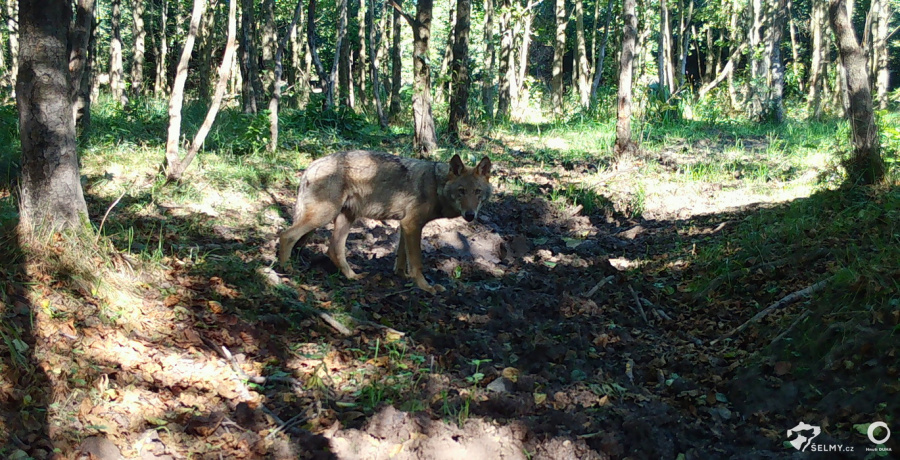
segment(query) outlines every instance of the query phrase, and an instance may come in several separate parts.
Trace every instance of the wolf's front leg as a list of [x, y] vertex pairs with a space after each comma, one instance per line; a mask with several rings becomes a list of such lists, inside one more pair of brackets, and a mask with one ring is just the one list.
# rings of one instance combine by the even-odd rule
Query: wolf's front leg
[[347, 217], [345, 214], [341, 213], [334, 220], [334, 229], [328, 251], [328, 255], [332, 261], [348, 279], [354, 280], [363, 278], [366, 274], [357, 274], [350, 266], [346, 259], [346, 241], [353, 222], [353, 220]]
[[413, 279], [417, 286], [421, 289], [432, 294], [445, 291], [444, 287], [437, 284], [433, 286], [428, 284], [424, 277], [423, 272], [421, 245], [421, 236], [423, 225], [416, 223], [401, 222], [401, 238], [404, 244], [409, 277]]
[[408, 269], [406, 246], [405, 232], [401, 225], [399, 240], [397, 248], [394, 270], [395, 274], [403, 278], [407, 277]]

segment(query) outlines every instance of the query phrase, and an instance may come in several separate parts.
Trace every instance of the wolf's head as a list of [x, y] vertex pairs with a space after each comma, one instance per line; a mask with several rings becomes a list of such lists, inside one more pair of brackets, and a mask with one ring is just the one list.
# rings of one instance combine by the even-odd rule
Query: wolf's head
[[475, 219], [482, 204], [488, 200], [493, 190], [489, 182], [491, 162], [486, 156], [474, 167], [470, 168], [465, 165], [457, 154], [449, 162], [450, 168], [448, 179], [444, 187], [444, 195], [451, 205], [466, 221], [471, 222]]

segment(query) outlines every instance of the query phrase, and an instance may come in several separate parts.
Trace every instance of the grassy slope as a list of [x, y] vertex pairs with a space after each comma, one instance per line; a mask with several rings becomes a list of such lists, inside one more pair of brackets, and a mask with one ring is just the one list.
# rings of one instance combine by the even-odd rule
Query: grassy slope
[[[125, 430], [184, 422], [186, 407], [206, 413], [234, 396], [208, 382], [231, 370], [208, 360], [189, 373], [164, 377], [140, 355], [152, 355], [165, 363], [210, 351], [184, 325], [204, 330], [220, 343], [253, 355], [253, 338], [286, 329], [296, 342], [267, 362], [244, 362], [246, 372], [271, 375], [287, 371], [302, 380], [305, 388], [344, 400], [365, 417], [387, 400], [406, 410], [421, 410], [434, 402], [409, 397], [434, 366], [404, 338], [357, 342], [349, 347], [322, 338], [325, 331], [308, 314], [312, 306], [349, 322], [364, 299], [341, 278], [298, 275], [286, 286], [269, 282], [274, 236], [286, 223], [298, 174], [311, 159], [346, 148], [371, 147], [408, 155], [409, 133], [402, 128], [385, 134], [353, 114], [286, 113], [281, 125], [284, 150], [265, 153], [265, 118], [223, 111], [183, 184], [165, 186], [155, 172], [162, 159], [165, 105], [158, 101], [139, 101], [122, 112], [103, 101], [95, 107], [93, 137], [82, 146], [82, 170], [94, 228], [112, 202], [122, 197], [105, 222], [95, 251], [89, 241], [73, 243], [83, 248], [73, 256], [61, 248], [74, 244], [64, 235], [22, 242], [12, 229], [16, 207], [8, 186], [0, 189], [0, 214], [4, 231], [0, 270], [2, 276], [0, 366], [0, 455], [54, 447], [24, 438], [46, 424], [61, 427], [51, 438], [63, 451], [94, 431], [133, 440]], [[878, 359], [896, 355], [900, 283], [900, 191], [896, 186], [853, 192], [835, 190], [840, 175], [833, 161], [835, 150], [846, 149], [846, 123], [790, 121], [784, 126], [760, 126], [732, 121], [650, 122], [639, 129], [648, 157], [614, 167], [609, 160], [614, 127], [607, 121], [576, 120], [566, 123], [510, 124], [473, 137], [459, 152], [474, 158], [487, 151], [497, 164], [499, 193], [544, 198], [561, 209], [579, 209], [584, 216], [609, 222], [667, 221], [676, 229], [677, 238], [648, 242], [645, 256], [628, 262], [629, 276], [645, 280], [644, 298], [672, 305], [682, 315], [710, 318], [687, 332], [709, 343], [778, 298], [833, 275], [829, 288], [807, 303], [785, 308], [710, 350], [746, 371], [746, 380], [792, 377], [807, 382], [811, 392], [865, 394], [863, 414], [898, 417], [885, 395], [898, 391], [897, 368]], [[8, 185], [18, 162], [14, 107], [0, 108], [0, 180]], [[464, 395], [478, 393], [484, 376], [474, 355], [471, 368], [446, 371]], [[437, 413], [461, 423], [469, 416], [469, 398], [453, 399], [445, 389]], [[139, 407], [142, 415], [114, 429], [99, 413], [128, 403]], [[208, 322], [202, 312], [226, 315], [249, 325], [226, 330]], [[192, 133], [204, 113], [201, 107], [188, 107], [184, 132]], [[177, 440], [191, 452], [215, 451], [185, 434]], [[98, 382], [123, 370], [132, 375], [113, 389]], [[826, 249], [817, 260], [795, 263], [787, 256]], [[887, 152], [896, 152], [900, 138], [889, 128], [885, 134]], [[155, 388], [180, 388], [176, 395], [140, 390], [147, 381]], [[71, 342], [84, 331], [92, 331], [99, 340]], [[882, 126], [896, 126], [895, 116], [887, 113]], [[773, 338], [788, 328], [790, 333], [770, 347]], [[205, 395], [186, 398], [184, 387]], [[181, 399], [180, 407], [166, 405], [167, 398]], [[586, 233], [564, 236], [583, 240]], [[697, 297], [712, 282], [720, 283]]]

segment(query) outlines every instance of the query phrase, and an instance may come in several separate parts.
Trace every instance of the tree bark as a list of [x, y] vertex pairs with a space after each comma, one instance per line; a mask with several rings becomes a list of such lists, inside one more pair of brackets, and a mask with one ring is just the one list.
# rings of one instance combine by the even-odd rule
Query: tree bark
[[6, 11], [7, 16], [8, 38], [10, 53], [10, 68], [9, 75], [11, 86], [14, 88], [12, 97], [15, 97], [15, 91], [18, 68], [19, 42], [19, 26], [16, 19], [18, 16], [18, 4], [17, 0], [7, 0]]
[[610, 20], [613, 14], [613, 0], [608, 0], [604, 28], [602, 43], [596, 57], [591, 88], [591, 102], [596, 101], [597, 93], [600, 84], [602, 80], [602, 75], [608, 41]]
[[485, 44], [485, 64], [483, 68], [482, 83], [482, 105], [487, 119], [493, 119], [494, 113], [494, 88], [496, 57], [494, 42], [493, 17], [494, 17], [494, 0], [485, 0], [484, 7], [485, 11], [484, 14], [485, 18], [483, 34], [483, 41]]
[[169, 123], [167, 134], [166, 155], [164, 168], [167, 172], [167, 176], [178, 178], [183, 170], [179, 171], [180, 159], [179, 152], [180, 144], [182, 109], [184, 97], [184, 89], [187, 78], [188, 68], [195, 41], [197, 37], [206, 5], [206, 0], [194, 0], [190, 24], [178, 65], [174, 82], [172, 87], [168, 109]]
[[[270, 141], [268, 147], [269, 152], [273, 152], [277, 149], [278, 143], [279, 128], [278, 121], [281, 92], [283, 69], [283, 57], [287, 43], [295, 28], [300, 18], [302, 10], [303, 4], [302, 0], [298, 0], [293, 15], [290, 25], [284, 36], [280, 41], [274, 57], [274, 70], [273, 87], [271, 91], [272, 96], [269, 103], [270, 133]], [[223, 59], [223, 67], [227, 58], [227, 57]], [[231, 43], [231, 36], [229, 39], [229, 46]]]
[[584, 30], [584, 15], [583, 0], [575, 0], [576, 30], [576, 35], [575, 66], [577, 66], [577, 89], [581, 105], [583, 109], [588, 109], [590, 102], [590, 84], [588, 80], [589, 76], [589, 68]]
[[498, 80], [498, 94], [497, 117], [501, 119], [508, 119], [510, 110], [510, 76], [509, 74], [513, 43], [513, 38], [510, 0], [499, 0], [500, 13], [499, 30], [501, 37], [500, 44]]
[[522, 22], [522, 29], [521, 40], [518, 53], [519, 61], [517, 67], [518, 76], [514, 79], [514, 84], [511, 83], [511, 90], [514, 107], [521, 108], [523, 103], [523, 91], [525, 88], [525, 81], [527, 73], [529, 50], [531, 42], [531, 34], [534, 16], [533, 9], [540, 1], [537, 0], [526, 6], [521, 18]]
[[637, 20], [635, 14], [635, 0], [624, 0], [623, 9], [623, 17], [624, 21], [622, 47], [620, 58], [616, 131], [616, 140], [614, 148], [615, 156], [620, 158], [632, 155], [637, 152], [638, 146], [632, 139], [631, 133], [632, 93], [632, 76], [635, 44], [637, 37]]
[[889, 24], [892, 15], [891, 6], [888, 0], [873, 0], [872, 7], [874, 20], [872, 24], [872, 61], [874, 70], [876, 93], [876, 102], [879, 109], [884, 110], [888, 108], [888, 95], [890, 79], [889, 62], [889, 53], [888, 42], [890, 33]]
[[808, 102], [808, 111], [813, 118], [820, 118], [822, 114], [822, 98], [825, 86], [826, 75], [825, 56], [827, 51], [825, 36], [827, 0], [811, 0], [810, 33], [812, 37], [812, 43]]
[[850, 20], [846, 0], [831, 0], [829, 7], [830, 20], [840, 55], [841, 65], [845, 69], [849, 96], [849, 112], [852, 140], [854, 148], [851, 158], [845, 163], [848, 174], [848, 180], [851, 185], [868, 185], [883, 182], [885, 175], [885, 166], [880, 153], [879, 137], [875, 120], [865, 52], [858, 42]]
[[90, 56], [89, 48], [94, 28], [94, 20], [95, 0], [78, 0], [76, 7], [75, 21], [69, 35], [69, 70], [71, 74], [71, 93], [73, 120], [77, 126], [86, 112], [89, 120], [90, 102], [90, 91], [84, 92], [82, 82], [84, 78], [90, 79], [90, 75], [85, 75], [88, 67]]
[[367, 79], [367, 73], [368, 69], [367, 62], [369, 59], [366, 47], [366, 18], [367, 4], [366, 0], [359, 0], [357, 15], [358, 33], [355, 43], [353, 64], [354, 76], [354, 81], [356, 89], [355, 94], [355, 104], [366, 105]]
[[[402, 84], [402, 67], [401, 44], [401, 12], [395, 8], [393, 12], [392, 33], [391, 60], [391, 90], [389, 114], [390, 119], [394, 121], [401, 111], [400, 91]], [[397, 1], [398, 9], [403, 0], [397, 0]]]
[[469, 83], [469, 54], [468, 49], [469, 41], [471, 6], [470, 0], [456, 0], [456, 23], [454, 31], [454, 46], [450, 72], [453, 80], [448, 129], [450, 136], [459, 140], [459, 124], [465, 121], [468, 113]]
[[380, 39], [376, 39], [376, 28], [375, 7], [374, 0], [370, 0], [367, 11], [367, 17], [369, 49], [369, 69], [376, 112], [381, 127], [386, 129], [388, 124], [386, 115], [384, 111], [381, 95], [381, 86], [379, 76], [380, 57], [379, 48]]
[[111, 0], [110, 45], [110, 70], [109, 74], [111, 91], [113, 98], [116, 102], [124, 105], [127, 102], [124, 94], [124, 77], [121, 32], [121, 0]]
[[687, 60], [689, 52], [692, 26], [694, 10], [694, 0], [687, 0], [689, 4], [686, 15], [684, 9], [683, 3], [680, 9], [680, 26], [679, 59], [678, 86], [681, 87], [685, 84], [685, 80], [687, 71]]
[[317, 47], [317, 41], [315, 24], [317, 15], [316, 12], [317, 0], [309, 0], [307, 15], [307, 41], [311, 59], [319, 79], [319, 87], [326, 92], [326, 99], [325, 103], [328, 108], [333, 107], [333, 93], [329, 92], [333, 90], [330, 80], [330, 76], [326, 71], [318, 54]]
[[159, 44], [154, 84], [154, 92], [156, 96], [160, 96], [166, 91], [168, 84], [167, 72], [168, 46], [167, 21], [168, 9], [168, 0], [160, 0], [161, 7], [160, 22]]
[[799, 54], [799, 52], [796, 35], [797, 37], [796, 25], [793, 16], [793, 4], [792, 0], [787, 0], [787, 18], [789, 26], [789, 31], [791, 43], [792, 61], [793, 72], [798, 83], [798, 88], [801, 93], [805, 92], [804, 78], [803, 71], [803, 66]]
[[346, 34], [348, 22], [348, 0], [340, 0], [339, 9], [339, 18], [337, 36], [335, 44], [335, 53], [330, 77], [328, 82], [329, 88], [326, 94], [326, 104], [328, 108], [333, 108], [335, 104], [335, 83], [340, 79], [338, 85], [340, 104], [346, 107], [350, 107], [349, 94], [349, 52], [343, 48], [347, 46], [344, 41]]
[[[261, 48], [262, 54], [262, 84], [264, 89], [271, 89], [274, 76], [274, 54], [276, 53], [277, 41], [277, 35], [275, 17], [275, 0], [262, 0], [262, 11], [263, 15], [262, 28], [262, 44]], [[264, 97], [262, 92], [259, 97]]]
[[132, 0], [133, 30], [134, 45], [132, 67], [132, 93], [135, 95], [140, 95], [144, 92], [143, 83], [143, 77], [145, 54], [145, 45], [146, 31], [143, 17], [145, 8], [144, 5], [144, 0]]
[[413, 108], [415, 137], [414, 142], [416, 148], [422, 156], [427, 157], [437, 150], [437, 140], [432, 111], [431, 88], [431, 75], [428, 63], [429, 43], [431, 35], [433, 0], [418, 0], [415, 20], [413, 25], [414, 45], [413, 55], [414, 65], [414, 79]]
[[21, 194], [19, 201], [20, 221], [21, 228], [26, 231], [33, 231], [41, 227], [49, 227], [53, 229], [78, 228], [87, 217], [87, 208], [81, 185], [77, 156], [70, 87], [68, 32], [72, 15], [72, 4], [67, 0], [20, 0], [18, 22], [21, 34], [17, 81], [17, 106], [19, 113], [19, 131], [22, 153]]
[[555, 32], [554, 51], [552, 65], [551, 88], [551, 98], [552, 110], [556, 116], [560, 116], [563, 112], [564, 95], [563, 78], [563, 59], [565, 51], [566, 31], [567, 24], [566, 15], [565, 0], [556, 0], [555, 13]]
[[198, 49], [197, 53], [199, 58], [195, 66], [198, 72], [197, 79], [197, 92], [202, 103], [210, 103], [213, 92], [213, 85], [212, 76], [215, 66], [215, 59], [214, 54], [216, 47], [215, 41], [216, 37], [217, 22], [216, 17], [217, 13], [218, 1], [210, 1], [210, 5], [201, 23], [201, 27], [198, 37]]

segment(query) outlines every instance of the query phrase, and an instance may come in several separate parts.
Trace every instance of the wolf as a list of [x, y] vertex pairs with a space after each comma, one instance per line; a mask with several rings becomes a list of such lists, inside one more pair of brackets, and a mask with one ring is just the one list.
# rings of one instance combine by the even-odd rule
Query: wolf
[[356, 274], [346, 260], [346, 241], [352, 224], [359, 218], [400, 221], [400, 235], [394, 270], [398, 275], [410, 277], [419, 288], [431, 294], [445, 291], [442, 285], [429, 285], [423, 274], [421, 239], [424, 226], [434, 219], [463, 217], [468, 222], [475, 220], [480, 209], [493, 192], [489, 181], [492, 163], [485, 155], [475, 167], [467, 167], [457, 154], [447, 163], [405, 158], [383, 152], [363, 150], [336, 153], [313, 161], [301, 178], [291, 226], [279, 235], [278, 262], [286, 268], [293, 247], [299, 242], [303, 245], [315, 229], [333, 221], [334, 227], [327, 253], [332, 262], [348, 279], [360, 279], [363, 275]]

